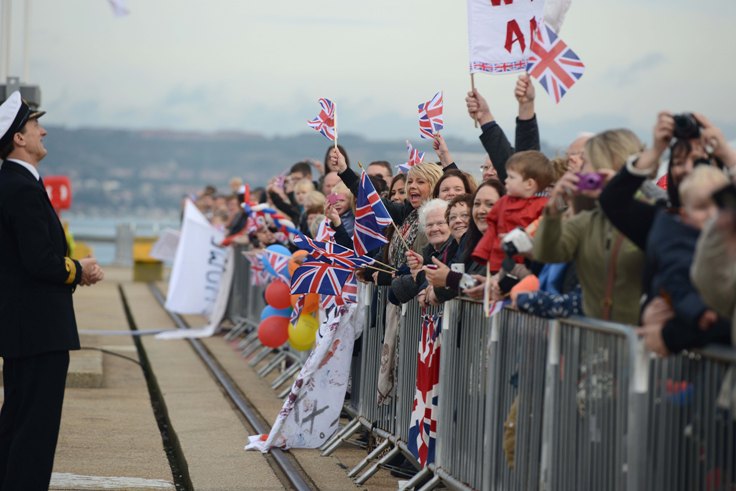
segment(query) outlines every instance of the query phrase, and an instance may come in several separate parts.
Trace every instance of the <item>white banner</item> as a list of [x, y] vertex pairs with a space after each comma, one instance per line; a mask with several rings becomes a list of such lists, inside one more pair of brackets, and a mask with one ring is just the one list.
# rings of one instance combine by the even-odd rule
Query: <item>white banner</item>
[[219, 246], [225, 235], [212, 226], [189, 199], [186, 203], [181, 235], [172, 268], [165, 308], [170, 311], [181, 314], [191, 314], [208, 315], [212, 312], [214, 303], [217, 297], [226, 260], [226, 248]]
[[245, 450], [259, 450], [265, 453], [271, 448], [316, 448], [322, 445], [338, 428], [339, 417], [343, 404], [349, 376], [354, 341], [362, 331], [366, 314], [364, 304], [350, 304], [332, 309], [324, 323], [320, 325], [316, 346], [310, 354], [289, 393], [269, 434], [250, 436]]
[[522, 71], [526, 70], [526, 57], [531, 40], [531, 32], [535, 25], [541, 25], [545, 0], [467, 0], [470, 72], [505, 73]]
[[234, 273], [234, 251], [232, 247], [226, 248], [226, 262], [225, 269], [222, 275], [219, 290], [210, 316], [208, 325], [198, 329], [184, 329], [168, 330], [155, 335], [156, 339], [174, 339], [197, 338], [210, 337], [214, 334], [226, 315]]

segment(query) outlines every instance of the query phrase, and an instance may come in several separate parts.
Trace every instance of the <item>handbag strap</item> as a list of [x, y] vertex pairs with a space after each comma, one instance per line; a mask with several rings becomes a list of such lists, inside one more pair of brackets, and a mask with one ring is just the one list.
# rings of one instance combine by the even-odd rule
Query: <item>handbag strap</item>
[[617, 258], [624, 240], [623, 234], [619, 234], [614, 243], [609, 260], [607, 271], [606, 289], [603, 301], [603, 319], [610, 321], [613, 301], [613, 292], [616, 278]]

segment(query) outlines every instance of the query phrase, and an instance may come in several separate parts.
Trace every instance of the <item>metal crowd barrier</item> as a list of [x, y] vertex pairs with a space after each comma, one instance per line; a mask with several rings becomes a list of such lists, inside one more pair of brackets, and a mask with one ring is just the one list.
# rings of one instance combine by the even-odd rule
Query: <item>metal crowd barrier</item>
[[647, 407], [646, 432], [640, 435], [640, 441], [646, 442], [646, 468], [643, 489], [654, 490], [736, 490], [736, 436], [734, 396], [736, 389], [736, 351], [722, 347], [710, 347], [699, 351], [672, 357], [654, 359], [651, 364]]
[[[439, 408], [435, 462], [408, 483], [413, 487], [431, 473], [435, 474], [421, 489], [431, 489], [441, 483], [453, 489], [512, 490], [571, 490], [575, 489], [646, 490], [736, 490], [736, 350], [711, 348], [664, 358], [650, 358], [631, 327], [584, 318], [548, 320], [506, 309], [489, 320], [484, 317], [480, 303], [457, 299], [427, 313], [436, 313], [443, 308]], [[352, 397], [345, 409], [355, 417], [321, 448], [326, 456], [362, 427], [383, 441], [348, 473], [361, 485], [392, 457], [401, 453], [411, 459], [407, 446], [416, 379], [416, 366], [422, 311], [415, 300], [403, 306], [396, 351], [396, 392], [387, 405], [378, 406], [376, 393], [384, 333], [388, 287], [375, 287], [374, 309], [366, 309], [367, 320], [359, 356], [354, 359]], [[259, 373], [263, 377], [291, 355], [287, 350], [272, 350], [261, 346], [256, 332], [263, 306], [263, 287], [251, 287], [249, 261], [236, 251], [237, 264], [227, 317], [240, 320], [241, 349], [254, 366], [271, 356]], [[275, 382], [284, 383], [298, 368], [282, 372]]]

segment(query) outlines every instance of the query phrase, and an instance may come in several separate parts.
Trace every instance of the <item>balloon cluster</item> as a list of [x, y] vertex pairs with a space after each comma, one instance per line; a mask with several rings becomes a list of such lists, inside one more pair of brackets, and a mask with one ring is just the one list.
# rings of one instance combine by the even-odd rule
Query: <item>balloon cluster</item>
[[[319, 294], [306, 294], [301, 313], [295, 325], [290, 323], [290, 318], [292, 311], [301, 295], [291, 295], [289, 286], [284, 280], [276, 279], [267, 286], [265, 293], [265, 298], [267, 305], [261, 313], [261, 321], [258, 328], [258, 338], [264, 346], [275, 348], [282, 347], [287, 341], [294, 350], [305, 351], [312, 349], [320, 322], [314, 317], [319, 308]], [[285, 247], [281, 245], [270, 245], [267, 249], [279, 254], [291, 256], [288, 265], [288, 273], [290, 277], [305, 259], [307, 252], [302, 250], [297, 251], [293, 254]]]

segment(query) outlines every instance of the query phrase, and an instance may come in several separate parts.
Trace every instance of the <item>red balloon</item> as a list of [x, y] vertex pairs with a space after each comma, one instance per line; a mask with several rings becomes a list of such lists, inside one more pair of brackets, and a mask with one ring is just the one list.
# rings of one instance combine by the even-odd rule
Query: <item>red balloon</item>
[[291, 306], [289, 285], [282, 281], [274, 281], [269, 284], [265, 291], [265, 299], [268, 305], [280, 310], [288, 308]]
[[277, 348], [284, 344], [288, 339], [288, 330], [289, 318], [285, 317], [272, 316], [264, 319], [260, 324], [258, 328], [258, 338], [264, 346], [272, 348]]

